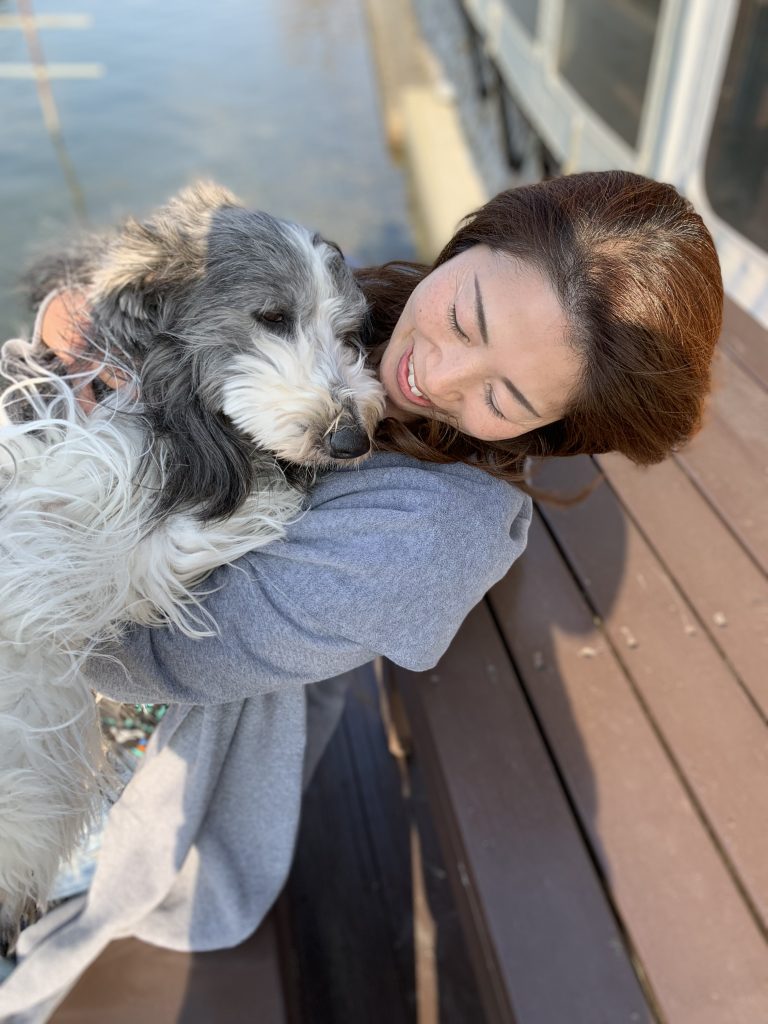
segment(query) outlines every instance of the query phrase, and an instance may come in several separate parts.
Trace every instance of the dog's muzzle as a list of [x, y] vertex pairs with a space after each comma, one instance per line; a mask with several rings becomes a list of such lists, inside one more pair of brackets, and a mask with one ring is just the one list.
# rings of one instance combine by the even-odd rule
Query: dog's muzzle
[[325, 440], [326, 449], [331, 458], [342, 460], [358, 458], [367, 454], [370, 450], [371, 442], [367, 432], [354, 421], [342, 421], [333, 432], [328, 435]]

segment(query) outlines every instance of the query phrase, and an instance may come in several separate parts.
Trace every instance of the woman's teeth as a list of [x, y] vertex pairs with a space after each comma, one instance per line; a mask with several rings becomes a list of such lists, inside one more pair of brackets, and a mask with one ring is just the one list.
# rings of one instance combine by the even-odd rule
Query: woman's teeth
[[408, 382], [411, 392], [416, 396], [421, 398], [425, 397], [415, 385], [415, 376], [413, 364], [413, 356], [411, 352], [408, 361]]

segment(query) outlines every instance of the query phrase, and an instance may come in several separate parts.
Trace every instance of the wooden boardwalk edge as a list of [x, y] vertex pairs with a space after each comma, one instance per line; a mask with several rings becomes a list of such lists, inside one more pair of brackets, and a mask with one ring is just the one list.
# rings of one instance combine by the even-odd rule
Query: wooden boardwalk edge
[[652, 1020], [621, 934], [538, 731], [532, 719], [487, 606], [483, 603], [471, 613], [450, 653], [432, 672], [413, 675], [391, 667], [408, 712], [418, 757], [428, 782], [437, 825], [450, 856], [445, 858], [454, 875], [457, 902], [472, 940], [470, 946], [486, 998], [489, 1021], [517, 1021], [521, 1024], [549, 1024], [557, 1019], [592, 1024]]
[[664, 1013], [674, 1022], [722, 1024], [722, 1003], [734, 1009], [734, 1021], [768, 1020], [768, 948], [708, 829], [691, 802], [686, 788], [625, 672], [587, 606], [542, 522], [535, 523], [527, 555], [494, 590], [489, 599], [528, 695], [570, 793], [613, 902], [629, 934]]

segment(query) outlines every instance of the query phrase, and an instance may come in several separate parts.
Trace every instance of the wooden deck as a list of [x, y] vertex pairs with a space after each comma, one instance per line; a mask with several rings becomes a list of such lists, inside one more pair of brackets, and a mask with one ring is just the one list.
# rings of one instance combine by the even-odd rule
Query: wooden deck
[[444, 849], [464, 866], [453, 874], [490, 1019], [532, 1022], [664, 1021], [670, 1024], [757, 1024], [768, 1019], [768, 579], [768, 339], [744, 316], [729, 306], [715, 388], [705, 428], [685, 451], [661, 465], [641, 472], [619, 456], [559, 460], [537, 476], [537, 485], [572, 495], [601, 472], [606, 479], [585, 502], [565, 510], [544, 504], [537, 510], [526, 555], [469, 618], [450, 653], [435, 671], [418, 677], [395, 671], [430, 778], [433, 805], [439, 809]]
[[292, 1001], [291, 1021], [308, 1024], [425, 1024], [483, 1024], [483, 1010], [416, 758], [408, 764], [390, 755], [379, 709], [379, 696], [373, 674], [361, 671], [349, 694], [345, 714], [307, 790], [293, 871], [278, 908], [286, 941], [282, 952], [287, 988]]

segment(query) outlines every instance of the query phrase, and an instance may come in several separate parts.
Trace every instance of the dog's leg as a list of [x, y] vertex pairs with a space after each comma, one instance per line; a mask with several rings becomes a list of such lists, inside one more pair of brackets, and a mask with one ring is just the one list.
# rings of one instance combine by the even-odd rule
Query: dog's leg
[[27, 687], [33, 667], [47, 676], [51, 666], [48, 659], [33, 666], [31, 652], [19, 656], [25, 664], [15, 673], [9, 665], [9, 652], [4, 650], [1, 659], [4, 678], [0, 708], [0, 916], [0, 947], [12, 948], [21, 923], [33, 921], [42, 912], [62, 859], [73, 851], [86, 828], [94, 821], [105, 797], [101, 790], [106, 777], [101, 767], [103, 758], [98, 718], [92, 694], [86, 683], [73, 679], [58, 687]]

